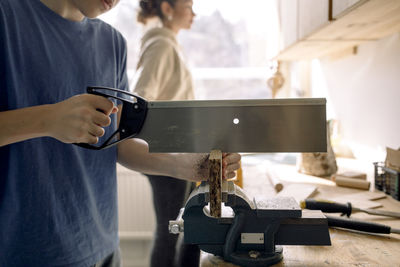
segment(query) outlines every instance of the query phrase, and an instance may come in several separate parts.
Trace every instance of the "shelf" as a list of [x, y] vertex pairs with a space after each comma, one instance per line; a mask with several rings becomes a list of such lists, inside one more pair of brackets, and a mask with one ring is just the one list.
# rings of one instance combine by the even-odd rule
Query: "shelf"
[[356, 46], [366, 42], [378, 40], [391, 35], [400, 31], [400, 0], [363, 0], [358, 3], [341, 14], [334, 20], [329, 22], [306, 37], [298, 41], [281, 52], [275, 59], [280, 61], [309, 60], [315, 58], [319, 58], [349, 50]]

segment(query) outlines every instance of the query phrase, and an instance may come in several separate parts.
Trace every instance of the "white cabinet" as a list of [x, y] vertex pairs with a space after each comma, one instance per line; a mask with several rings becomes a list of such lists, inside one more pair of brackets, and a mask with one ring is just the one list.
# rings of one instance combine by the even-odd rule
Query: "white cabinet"
[[284, 49], [302, 39], [320, 27], [328, 22], [329, 14], [329, 0], [278, 0], [279, 11], [281, 32], [281, 48]]
[[354, 47], [362, 43], [370, 41], [378, 40], [387, 36], [400, 32], [400, 0], [280, 0], [280, 18], [282, 39], [281, 52], [273, 59], [282, 61], [305, 60], [333, 55], [339, 55], [346, 51], [353, 51]]
[[332, 0], [332, 16], [333, 18], [337, 18], [339, 14], [343, 13], [343, 12], [352, 7], [357, 3], [361, 1], [359, 0]]
[[283, 49], [295, 43], [298, 39], [297, 24], [298, 4], [298, 0], [279, 0], [278, 3], [280, 21], [281, 43], [281, 48]]
[[329, 19], [329, 0], [299, 0], [298, 7], [298, 24], [299, 40], [309, 35], [316, 30], [327, 23]]

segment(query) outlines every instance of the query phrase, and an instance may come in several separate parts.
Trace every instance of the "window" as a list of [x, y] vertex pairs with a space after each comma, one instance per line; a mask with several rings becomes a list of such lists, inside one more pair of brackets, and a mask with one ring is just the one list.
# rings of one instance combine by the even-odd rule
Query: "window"
[[[278, 39], [279, 33], [277, 9], [275, 0], [194, 0], [194, 10], [197, 15], [191, 29], [187, 31], [181, 31], [178, 36], [178, 40], [184, 51], [188, 65], [192, 72], [195, 85], [196, 99], [236, 99], [271, 98], [271, 92], [266, 83], [271, 74], [270, 65], [270, 59], [277, 53], [279, 43]], [[101, 18], [117, 28], [125, 37], [128, 43], [128, 72], [129, 76], [133, 75], [138, 56], [140, 39], [145, 29], [142, 25], [136, 22], [136, 17], [138, 5], [138, 1], [126, 0], [121, 0], [115, 9], [105, 14]]]

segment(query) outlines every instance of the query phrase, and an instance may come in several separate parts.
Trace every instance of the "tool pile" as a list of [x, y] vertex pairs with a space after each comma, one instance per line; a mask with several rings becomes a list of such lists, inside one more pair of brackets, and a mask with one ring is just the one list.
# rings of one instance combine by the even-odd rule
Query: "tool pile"
[[[391, 211], [374, 210], [370, 209], [364, 209], [355, 207], [349, 202], [344, 204], [325, 200], [307, 199], [300, 202], [300, 207], [303, 209], [315, 210], [319, 210], [326, 213], [342, 213], [342, 215], [346, 215], [348, 218], [354, 212], [362, 212], [367, 213], [372, 215], [387, 216], [395, 218], [400, 218], [400, 213]], [[328, 220], [328, 225], [331, 227], [337, 227], [356, 230], [365, 232], [376, 233], [388, 234], [393, 233], [400, 234], [400, 229], [393, 228], [389, 226], [381, 224], [363, 221], [359, 220], [336, 217], [325, 215]]]

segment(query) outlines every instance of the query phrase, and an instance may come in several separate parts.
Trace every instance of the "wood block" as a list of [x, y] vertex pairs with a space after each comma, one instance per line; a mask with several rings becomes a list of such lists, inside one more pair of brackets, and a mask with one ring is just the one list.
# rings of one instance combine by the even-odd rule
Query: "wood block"
[[349, 172], [345, 172], [332, 175], [332, 179], [333, 181], [336, 177], [347, 178], [355, 179], [366, 180], [367, 176], [366, 173], [351, 171], [347, 171]]
[[386, 152], [387, 150], [387, 154], [385, 162], [386, 166], [400, 172], [400, 148], [399, 150], [395, 150], [388, 147], [387, 146]]
[[356, 179], [341, 177], [337, 176], [336, 178], [335, 176], [335, 182], [337, 186], [347, 187], [360, 189], [367, 190], [370, 188], [370, 183], [371, 182], [358, 179]]
[[222, 152], [219, 150], [212, 150], [209, 157], [209, 167], [210, 165], [209, 174], [209, 182], [210, 204], [210, 215], [214, 217], [221, 218], [222, 190]]

